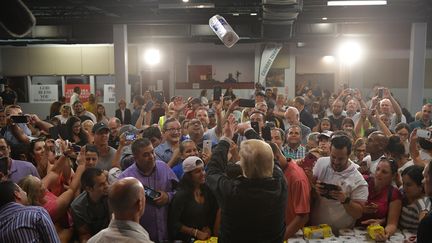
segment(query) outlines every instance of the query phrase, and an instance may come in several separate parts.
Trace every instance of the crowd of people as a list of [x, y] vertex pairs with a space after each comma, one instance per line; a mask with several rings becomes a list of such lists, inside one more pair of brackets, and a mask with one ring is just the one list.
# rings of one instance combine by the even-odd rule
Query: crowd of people
[[[297, 97], [287, 97], [273, 89], [265, 89], [258, 85], [248, 100], [237, 98], [231, 87], [222, 97], [208, 97], [204, 89], [199, 97], [175, 96], [166, 101], [161, 96], [149, 91], [134, 97], [130, 110], [124, 99], [118, 102], [119, 107], [111, 117], [92, 94], [87, 102], [81, 102], [79, 87], [75, 89], [69, 103], [55, 102], [51, 105], [49, 118], [43, 119], [13, 103], [0, 108], [0, 242], [190, 242], [218, 237], [219, 242], [282, 242], [291, 238], [305, 226], [328, 224], [336, 236], [341, 230], [376, 224], [384, 226], [384, 233], [376, 235], [376, 241], [387, 241], [399, 230], [406, 230], [417, 236], [406, 240], [410, 242], [432, 242], [432, 220], [431, 209], [432, 183], [432, 104], [426, 104], [413, 116], [401, 106], [388, 88], [376, 86], [368, 99], [357, 89], [348, 88], [334, 93], [324, 92], [317, 94], [305, 86], [297, 91]], [[16, 117], [26, 117], [24, 122]]]

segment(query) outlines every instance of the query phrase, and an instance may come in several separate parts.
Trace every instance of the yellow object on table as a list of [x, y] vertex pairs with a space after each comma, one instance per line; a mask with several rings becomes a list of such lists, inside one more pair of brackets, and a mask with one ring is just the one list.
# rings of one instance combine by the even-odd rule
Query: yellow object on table
[[369, 235], [371, 239], [375, 240], [377, 234], [381, 234], [384, 235], [384, 229], [381, 225], [377, 224], [372, 224], [367, 227], [368, 236]]
[[193, 242], [195, 243], [216, 243], [218, 242], [218, 238], [216, 237], [211, 237], [210, 239], [206, 240], [197, 240]]
[[304, 238], [309, 239], [322, 239], [331, 237], [333, 234], [330, 226], [326, 224], [321, 224], [317, 226], [312, 226], [304, 227], [303, 230]]

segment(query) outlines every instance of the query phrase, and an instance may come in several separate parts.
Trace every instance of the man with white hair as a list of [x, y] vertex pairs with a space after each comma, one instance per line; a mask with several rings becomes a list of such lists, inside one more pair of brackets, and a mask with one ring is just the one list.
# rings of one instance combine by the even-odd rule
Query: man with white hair
[[[242, 142], [240, 148], [240, 166], [242, 170], [242, 176], [233, 179], [228, 177], [225, 170], [227, 167], [228, 158], [227, 157], [231, 146], [235, 144], [232, 140], [233, 134], [233, 122], [228, 120], [223, 130], [224, 136], [221, 138], [219, 143], [213, 151], [208, 167], [207, 183], [217, 200], [221, 209], [221, 222], [219, 234], [219, 242], [282, 242], [284, 237], [285, 227], [284, 218], [287, 199], [287, 189], [285, 180], [282, 171], [278, 166], [274, 166], [274, 156], [270, 145], [259, 139], [251, 139]], [[248, 138], [259, 138], [258, 134], [254, 131], [248, 123], [243, 123], [238, 125], [238, 134], [244, 135]]]
[[288, 133], [288, 129], [293, 125], [298, 125], [301, 129], [302, 138], [301, 140], [301, 144], [304, 145], [307, 143], [307, 138], [310, 133], [311, 133], [311, 129], [300, 122], [299, 113], [298, 109], [294, 107], [290, 106], [291, 107], [288, 107], [285, 113], [285, 119], [284, 121], [286, 130], [286, 134]]
[[387, 88], [382, 88], [383, 90], [383, 98], [379, 103], [379, 108], [381, 113], [387, 116], [387, 117], [390, 121], [390, 125], [389, 129], [393, 132], [397, 124], [401, 122], [406, 123], [406, 119], [404, 115], [403, 116], [401, 108], [399, 105], [393, 97], [390, 92]]

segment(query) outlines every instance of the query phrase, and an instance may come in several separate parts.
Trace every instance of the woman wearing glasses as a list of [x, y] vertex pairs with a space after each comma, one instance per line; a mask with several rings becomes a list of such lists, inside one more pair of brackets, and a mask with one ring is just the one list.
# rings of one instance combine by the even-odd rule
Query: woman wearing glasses
[[364, 208], [363, 215], [359, 222], [364, 225], [377, 224], [377, 223], [383, 226], [385, 230], [384, 235], [378, 235], [376, 240], [382, 240], [384, 241], [396, 232], [402, 207], [402, 198], [399, 190], [392, 185], [392, 183], [397, 174], [397, 166], [395, 161], [384, 157], [379, 162], [374, 177], [367, 178], [369, 192], [368, 199]]

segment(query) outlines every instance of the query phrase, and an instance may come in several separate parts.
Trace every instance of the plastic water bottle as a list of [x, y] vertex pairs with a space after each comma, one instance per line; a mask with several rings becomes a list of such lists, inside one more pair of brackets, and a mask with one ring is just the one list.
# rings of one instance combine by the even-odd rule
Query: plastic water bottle
[[223, 44], [229, 48], [231, 48], [239, 39], [239, 37], [228, 23], [223, 17], [219, 15], [216, 15], [209, 19], [209, 24], [212, 29], [223, 43], [225, 43]]

